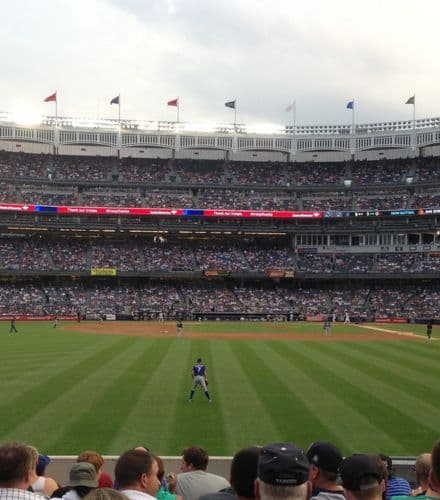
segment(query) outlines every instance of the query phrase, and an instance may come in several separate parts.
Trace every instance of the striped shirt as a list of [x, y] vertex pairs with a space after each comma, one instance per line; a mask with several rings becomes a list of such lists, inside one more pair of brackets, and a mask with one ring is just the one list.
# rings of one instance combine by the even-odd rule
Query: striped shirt
[[408, 482], [404, 478], [393, 476], [388, 479], [387, 483], [386, 496], [386, 500], [390, 500], [392, 496], [405, 495], [411, 495], [411, 488]]

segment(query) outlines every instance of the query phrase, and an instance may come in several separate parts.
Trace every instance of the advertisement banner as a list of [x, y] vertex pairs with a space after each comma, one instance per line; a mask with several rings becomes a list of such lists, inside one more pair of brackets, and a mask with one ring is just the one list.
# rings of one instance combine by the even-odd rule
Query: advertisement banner
[[117, 274], [117, 269], [115, 268], [91, 268], [91, 276], [116, 276]]

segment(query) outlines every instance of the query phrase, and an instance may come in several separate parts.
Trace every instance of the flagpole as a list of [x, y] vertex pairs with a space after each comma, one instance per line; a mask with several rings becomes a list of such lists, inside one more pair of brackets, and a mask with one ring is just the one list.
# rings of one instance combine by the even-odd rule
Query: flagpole
[[352, 109], [352, 131], [353, 137], [355, 134], [355, 109], [354, 111], [355, 105], [355, 101], [353, 97], [352, 100], [353, 104]]
[[118, 114], [119, 128], [121, 125], [121, 96], [119, 92], [118, 107]]
[[293, 134], [295, 137], [296, 123], [296, 100], [293, 101], [292, 112], [292, 116], [293, 130]]
[[234, 106], [234, 132], [236, 132], [236, 120], [237, 104], [237, 98], [235, 98], [234, 101], [235, 105]]
[[176, 111], [177, 115], [177, 123], [179, 123], [179, 113], [180, 103], [180, 99], [178, 96], [177, 101], [177, 107]]

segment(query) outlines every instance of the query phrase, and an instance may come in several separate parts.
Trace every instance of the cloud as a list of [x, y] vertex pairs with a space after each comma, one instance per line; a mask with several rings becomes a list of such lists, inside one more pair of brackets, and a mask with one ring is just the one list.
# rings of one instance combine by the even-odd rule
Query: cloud
[[0, 42], [5, 55], [0, 90], [0, 109], [7, 111], [26, 104], [43, 112], [52, 112], [41, 100], [57, 88], [60, 97], [59, 112], [72, 116], [117, 116], [117, 109], [109, 107], [109, 100], [120, 92], [122, 115], [129, 118], [174, 120], [174, 110], [167, 108], [166, 101], [178, 95], [181, 99], [181, 116], [184, 121], [232, 121], [231, 113], [222, 105], [227, 99], [238, 98], [238, 120], [244, 122], [263, 121], [280, 123], [288, 119], [283, 110], [293, 99], [297, 99], [298, 123], [338, 123], [350, 121], [345, 105], [353, 96], [357, 103], [357, 121], [397, 120], [410, 117], [410, 109], [402, 104], [411, 93], [417, 93], [417, 115], [436, 116], [440, 110], [437, 88], [440, 66], [436, 52], [440, 4], [434, 0], [425, 0], [416, 6], [409, 0], [371, 1], [365, 4], [344, 0], [311, 0], [307, 2], [287, 0], [148, 0], [41, 0], [37, 2], [23, 0], [20, 9], [5, 3], [0, 21]]

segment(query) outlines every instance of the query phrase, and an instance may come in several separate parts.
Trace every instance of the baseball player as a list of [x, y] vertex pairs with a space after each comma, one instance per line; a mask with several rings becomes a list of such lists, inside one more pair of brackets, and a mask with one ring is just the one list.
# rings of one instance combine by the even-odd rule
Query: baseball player
[[193, 385], [190, 394], [189, 401], [192, 402], [193, 400], [195, 390], [200, 384], [203, 389], [206, 397], [211, 404], [212, 400], [207, 388], [208, 383], [207, 376], [206, 366], [202, 363], [202, 359], [198, 357], [197, 362], [193, 367], [192, 370]]
[[183, 332], [183, 325], [182, 320], [179, 319], [176, 325], [177, 327], [177, 336], [182, 336]]
[[430, 320], [427, 325], [426, 330], [426, 332], [428, 340], [431, 340], [432, 334], [433, 322], [434, 321]]
[[12, 332], [18, 333], [18, 330], [16, 328], [16, 318], [14, 317], [13, 316], [10, 322], [10, 328], [9, 333], [14, 333]]
[[53, 328], [57, 328], [58, 324], [58, 316], [55, 316], [53, 320]]
[[330, 332], [331, 324], [329, 320], [330, 319], [326, 319], [323, 325], [323, 326], [324, 335], [330, 335]]

